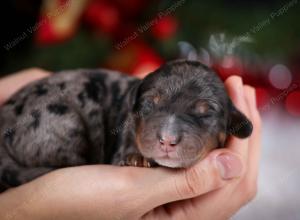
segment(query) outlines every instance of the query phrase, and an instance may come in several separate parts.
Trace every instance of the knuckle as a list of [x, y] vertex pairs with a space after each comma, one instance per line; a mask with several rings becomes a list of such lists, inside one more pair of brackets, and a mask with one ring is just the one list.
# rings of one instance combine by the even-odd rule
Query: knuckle
[[41, 76], [46, 76], [50, 74], [51, 73], [47, 71], [38, 67], [32, 67], [30, 68], [29, 68], [25, 70], [24, 71], [24, 72], [29, 73], [32, 75]]
[[41, 71], [42, 69], [38, 67], [31, 67], [26, 70], [30, 71]]
[[193, 167], [192, 168], [185, 170], [184, 171], [184, 185], [181, 190], [180, 194], [188, 195], [192, 196], [194, 195], [198, 195], [202, 193], [209, 187], [209, 177], [208, 172], [206, 169], [202, 169]]
[[23, 71], [33, 74], [39, 73], [44, 71], [40, 68], [36, 67], [31, 67], [26, 69]]

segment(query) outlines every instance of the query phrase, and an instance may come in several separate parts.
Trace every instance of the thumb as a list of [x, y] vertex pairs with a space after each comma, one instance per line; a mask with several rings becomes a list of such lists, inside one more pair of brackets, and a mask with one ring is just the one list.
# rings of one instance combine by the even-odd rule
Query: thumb
[[243, 171], [243, 166], [242, 161], [239, 156], [225, 149], [220, 149], [212, 152], [203, 160], [191, 167], [186, 169], [174, 170], [169, 170], [169, 174], [158, 184], [158, 188], [156, 196], [156, 201], [162, 204], [168, 203], [174, 201], [186, 199], [196, 197], [221, 187], [228, 183], [233, 179], [241, 176]]

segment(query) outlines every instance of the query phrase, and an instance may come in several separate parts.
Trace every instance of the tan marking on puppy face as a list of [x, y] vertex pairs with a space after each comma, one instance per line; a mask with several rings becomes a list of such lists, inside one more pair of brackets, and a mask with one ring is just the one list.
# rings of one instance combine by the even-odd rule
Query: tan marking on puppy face
[[135, 140], [136, 138], [137, 147], [141, 153], [142, 150], [141, 147], [142, 147], [141, 138], [141, 131], [143, 122], [142, 122], [138, 124], [136, 131], [136, 135]]
[[209, 108], [209, 106], [207, 102], [205, 101], [201, 101], [203, 100], [199, 101], [196, 103], [196, 110], [197, 112], [202, 114], [207, 113], [207, 112]]
[[219, 142], [221, 146], [219, 147], [223, 147], [225, 143], [227, 136], [225, 132], [220, 132], [218, 136]]
[[161, 96], [157, 95], [153, 97], [153, 102], [156, 104], [158, 104], [159, 100], [160, 102], [160, 97]]
[[214, 137], [210, 137], [206, 142], [204, 145], [203, 149], [202, 150], [200, 158], [203, 158], [204, 157], [210, 152], [218, 147], [216, 143], [217, 141]]

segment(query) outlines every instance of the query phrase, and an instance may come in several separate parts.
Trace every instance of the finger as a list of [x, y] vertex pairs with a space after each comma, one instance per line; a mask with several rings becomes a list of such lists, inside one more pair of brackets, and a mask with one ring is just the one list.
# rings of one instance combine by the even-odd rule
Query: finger
[[0, 80], [0, 104], [4, 103], [10, 96], [25, 85], [32, 81], [40, 79], [46, 77], [50, 75], [50, 72], [37, 68], [30, 68], [5, 77]]
[[251, 121], [253, 125], [253, 130], [252, 134], [249, 139], [249, 150], [247, 164], [247, 169], [246, 173], [240, 182], [232, 198], [238, 204], [246, 204], [255, 197], [257, 190], [257, 180], [259, 163], [260, 153], [260, 117], [256, 106], [256, 102], [255, 89], [250, 86], [245, 86], [245, 94], [246, 102], [249, 108], [249, 116]]
[[243, 84], [242, 78], [238, 76], [230, 76], [225, 82], [225, 87], [232, 101], [236, 108], [242, 112], [247, 116], [249, 115], [249, 112], [248, 107], [245, 100]]
[[252, 121], [253, 125], [253, 131], [251, 136], [249, 140], [249, 144], [248, 165], [249, 166], [248, 170], [248, 174], [249, 178], [252, 178], [256, 180], [258, 173], [259, 167], [259, 163], [261, 151], [261, 120], [256, 104], [256, 97], [255, 90], [253, 87], [249, 86], [245, 86], [245, 94], [247, 105], [249, 106], [250, 114], [250, 120]]
[[[173, 201], [182, 200], [195, 197], [220, 188], [228, 183], [241, 176], [244, 167], [240, 156], [225, 149], [219, 149], [210, 153], [206, 158], [190, 168], [178, 170], [165, 170], [165, 174], [161, 178], [159, 182], [153, 183], [152, 187], [155, 186], [151, 200], [154, 201], [154, 207], [159, 205], [168, 203]], [[155, 181], [157, 178], [150, 178]]]
[[[241, 78], [237, 76], [230, 76], [225, 82], [225, 86], [232, 101], [236, 108], [246, 115], [248, 118], [249, 112], [248, 107], [245, 100], [244, 92], [243, 83]], [[237, 153], [241, 155], [244, 159], [245, 160], [247, 159], [248, 149], [248, 139], [241, 139], [234, 137], [230, 137], [227, 144], [228, 147], [233, 150]]]

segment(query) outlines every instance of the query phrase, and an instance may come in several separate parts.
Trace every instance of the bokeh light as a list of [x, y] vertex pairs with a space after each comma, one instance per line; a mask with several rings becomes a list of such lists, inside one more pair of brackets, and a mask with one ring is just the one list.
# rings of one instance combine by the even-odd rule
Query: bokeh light
[[292, 76], [290, 71], [285, 65], [279, 64], [275, 64], [271, 69], [269, 73], [269, 78], [270, 82], [275, 88], [280, 89], [285, 89], [291, 84], [292, 80]]

